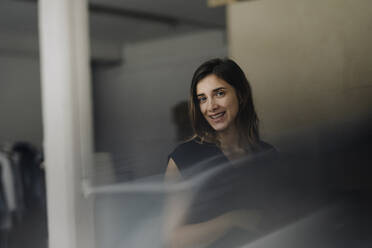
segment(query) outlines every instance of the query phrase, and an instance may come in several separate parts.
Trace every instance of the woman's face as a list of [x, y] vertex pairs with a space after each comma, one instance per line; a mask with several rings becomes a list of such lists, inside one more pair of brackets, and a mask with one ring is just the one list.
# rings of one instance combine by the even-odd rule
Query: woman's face
[[196, 87], [196, 92], [199, 103], [200, 110], [204, 117], [213, 129], [218, 132], [222, 132], [235, 127], [235, 121], [239, 108], [238, 98], [235, 91], [234, 87], [222, 79], [213, 74], [211, 74], [199, 81]]

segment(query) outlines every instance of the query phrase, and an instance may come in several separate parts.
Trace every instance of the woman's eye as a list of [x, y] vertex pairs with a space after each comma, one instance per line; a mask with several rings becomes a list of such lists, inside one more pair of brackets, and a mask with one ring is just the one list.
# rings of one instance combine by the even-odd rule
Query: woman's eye
[[220, 91], [216, 92], [216, 95], [219, 96], [224, 96], [225, 94], [225, 92], [223, 91]]
[[205, 97], [200, 97], [198, 98], [199, 102], [200, 103], [201, 103], [205, 102], [207, 98]]

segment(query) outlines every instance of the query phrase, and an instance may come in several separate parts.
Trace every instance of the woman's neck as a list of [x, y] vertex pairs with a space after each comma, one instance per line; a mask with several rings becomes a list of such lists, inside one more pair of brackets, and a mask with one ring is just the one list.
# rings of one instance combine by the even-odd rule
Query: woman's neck
[[232, 129], [230, 129], [223, 132], [218, 133], [218, 139], [220, 144], [220, 148], [221, 150], [227, 158], [231, 161], [235, 160], [247, 155], [247, 154], [246, 150], [242, 147], [240, 143], [239, 134], [236, 128]]
[[234, 128], [230, 128], [221, 132], [220, 131], [217, 135], [217, 138], [220, 144], [221, 149], [226, 150], [233, 150], [238, 149], [240, 148], [239, 135], [237, 130], [234, 126]]

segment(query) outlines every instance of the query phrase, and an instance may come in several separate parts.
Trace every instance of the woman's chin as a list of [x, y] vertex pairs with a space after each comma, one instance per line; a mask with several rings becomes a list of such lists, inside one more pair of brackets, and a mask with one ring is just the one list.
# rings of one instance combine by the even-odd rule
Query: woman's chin
[[217, 132], [222, 132], [226, 130], [227, 129], [227, 125], [213, 125], [212, 128]]

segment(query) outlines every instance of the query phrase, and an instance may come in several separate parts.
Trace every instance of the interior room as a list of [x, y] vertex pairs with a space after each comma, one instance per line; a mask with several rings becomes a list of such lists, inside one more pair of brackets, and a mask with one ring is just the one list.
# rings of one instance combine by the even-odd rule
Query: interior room
[[[131, 247], [293, 247], [369, 247], [372, 242], [367, 220], [370, 215], [370, 202], [366, 197], [371, 191], [370, 171], [372, 80], [372, 14], [372, 2], [367, 0], [282, 0], [190, 0], [1, 0], [0, 5], [0, 115], [0, 248], [38, 247], [42, 248]], [[282, 173], [293, 175], [290, 180], [280, 182], [286, 194], [276, 196], [284, 207], [276, 210], [283, 219], [281, 224], [260, 233], [232, 234], [236, 229], [222, 234], [223, 242], [209, 241], [198, 246], [168, 243], [172, 238], [169, 229], [169, 197], [175, 193], [179, 195], [204, 183], [202, 176], [169, 185], [165, 178], [172, 152], [178, 146], [195, 138], [196, 130], [189, 114], [194, 96], [190, 88], [195, 71], [201, 64], [215, 58], [230, 58], [240, 66], [252, 90], [251, 99], [258, 117], [260, 139], [274, 148], [280, 158], [275, 157], [276, 169], [263, 172], [271, 178]], [[250, 200], [254, 202], [262, 198], [272, 198], [266, 184], [254, 184]], [[196, 195], [191, 195], [183, 206], [189, 206]], [[206, 203], [211, 211], [215, 205]]]

